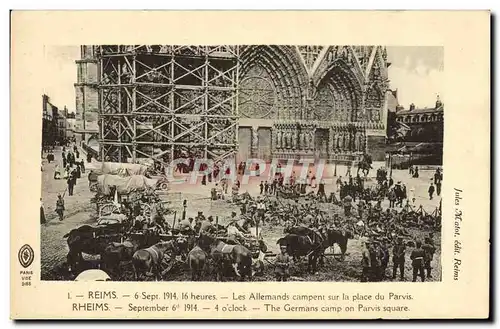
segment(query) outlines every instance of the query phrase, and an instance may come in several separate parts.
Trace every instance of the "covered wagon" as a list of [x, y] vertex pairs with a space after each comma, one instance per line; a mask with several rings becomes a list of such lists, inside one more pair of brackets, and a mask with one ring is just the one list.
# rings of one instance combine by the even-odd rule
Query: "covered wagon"
[[98, 189], [101, 195], [112, 196], [116, 193], [115, 192], [119, 195], [127, 195], [133, 192], [143, 191], [149, 188], [154, 189], [157, 183], [157, 180], [148, 178], [142, 175], [133, 175], [124, 177], [117, 175], [106, 174], [98, 176], [97, 181]]
[[126, 177], [136, 175], [140, 175], [147, 176], [149, 167], [141, 164], [126, 163], [108, 162], [103, 162], [101, 170], [102, 174], [117, 175], [117, 176]]

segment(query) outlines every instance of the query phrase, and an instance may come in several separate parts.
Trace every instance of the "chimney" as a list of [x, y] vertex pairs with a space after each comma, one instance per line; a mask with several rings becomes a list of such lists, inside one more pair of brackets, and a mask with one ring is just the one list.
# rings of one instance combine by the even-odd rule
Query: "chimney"
[[439, 95], [437, 95], [437, 101], [436, 99], [435, 109], [436, 109], [442, 106], [442, 103], [440, 99]]

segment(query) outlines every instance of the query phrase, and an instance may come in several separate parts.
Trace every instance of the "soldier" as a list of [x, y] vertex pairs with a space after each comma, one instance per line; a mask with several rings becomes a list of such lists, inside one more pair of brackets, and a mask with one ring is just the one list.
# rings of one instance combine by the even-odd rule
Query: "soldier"
[[351, 196], [347, 195], [343, 200], [343, 201], [345, 216], [348, 217], [351, 215], [352, 201], [352, 200]]
[[363, 217], [365, 208], [365, 204], [364, 200], [360, 200], [358, 204], [358, 215], [359, 219], [363, 220]]
[[426, 277], [429, 278], [427, 279], [432, 278], [431, 271], [431, 263], [433, 259], [433, 256], [435, 252], [435, 248], [430, 238], [426, 237], [424, 241], [425, 242], [422, 248], [424, 251], [424, 269], [425, 269], [427, 273]]
[[64, 201], [63, 197], [59, 194], [58, 195], [58, 199], [56, 202], [56, 213], [58, 214], [60, 222], [61, 220], [62, 222], [64, 213], [65, 208]]
[[413, 273], [413, 282], [416, 282], [417, 276], [421, 276], [421, 281], [423, 282], [425, 281], [424, 266], [424, 261], [425, 253], [423, 249], [422, 248], [422, 244], [419, 240], [416, 243], [416, 249], [413, 250], [410, 257], [412, 259]]
[[372, 266], [371, 257], [370, 253], [371, 245], [370, 241], [366, 238], [363, 238], [364, 247], [362, 251], [362, 268], [363, 266], [362, 273], [361, 282], [365, 282], [370, 281], [370, 270]]
[[289, 268], [291, 264], [292, 260], [290, 256], [288, 255], [287, 250], [287, 246], [285, 245], [281, 245], [280, 248], [280, 254], [277, 255], [275, 259], [275, 272], [276, 280], [279, 281], [287, 281], [287, 280], [289, 276]]
[[431, 181], [428, 191], [430, 200], [434, 199], [433, 198], [433, 196], [435, 189], [435, 188], [432, 182]]
[[44, 205], [41, 197], [40, 199], [40, 216], [41, 224], [45, 224], [46, 222], [46, 218], [45, 216]]
[[318, 200], [321, 202], [326, 202], [327, 198], [325, 191], [325, 184], [324, 180], [320, 180], [318, 187], [318, 193], [317, 191]]
[[381, 275], [380, 279], [383, 280], [386, 278], [386, 271], [388, 264], [390, 256], [388, 246], [388, 239], [384, 236], [381, 241], [381, 269], [380, 273]]
[[178, 225], [178, 228], [179, 232], [185, 234], [189, 234], [193, 229], [192, 224], [194, 220], [191, 216], [190, 218], [181, 220]]
[[199, 233], [211, 233], [215, 231], [215, 229], [213, 225], [213, 218], [214, 217], [210, 216], [206, 219], [203, 219], [201, 222]]
[[389, 208], [394, 208], [396, 199], [396, 193], [394, 189], [395, 188], [391, 188], [389, 192], [388, 198], [390, 203], [389, 206]]
[[402, 237], [397, 237], [397, 241], [393, 248], [393, 273], [392, 280], [396, 279], [397, 271], [398, 267], [400, 271], [400, 280], [403, 281], [405, 280], [404, 276], [405, 254], [406, 248], [403, 242], [403, 241]]
[[382, 256], [380, 241], [376, 239], [373, 243], [369, 253], [370, 255], [371, 261], [371, 265], [370, 274], [373, 281], [379, 281], [381, 277], [382, 260], [381, 256]]
[[196, 217], [196, 221], [199, 222], [201, 222], [205, 220], [206, 219], [205, 216], [204, 216], [202, 211], [198, 211], [198, 213]]

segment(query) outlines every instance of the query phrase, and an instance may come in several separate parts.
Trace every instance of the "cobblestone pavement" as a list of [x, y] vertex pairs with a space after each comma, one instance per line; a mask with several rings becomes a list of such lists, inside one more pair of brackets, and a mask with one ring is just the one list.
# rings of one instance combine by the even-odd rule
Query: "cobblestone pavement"
[[[66, 242], [63, 236], [72, 229], [84, 224], [92, 224], [96, 221], [95, 206], [89, 202], [94, 193], [89, 191], [87, 178], [88, 170], [78, 181], [74, 191], [74, 196], [65, 196], [66, 210], [64, 220], [60, 222], [54, 210], [58, 193], [63, 193], [66, 187], [66, 180], [53, 180], [55, 163], [48, 164], [44, 161], [42, 175], [42, 196], [48, 223], [41, 226], [42, 279], [55, 279], [54, 269], [61, 265], [65, 261], [68, 250]], [[219, 216], [219, 220], [222, 224], [236, 207], [227, 201], [211, 201], [209, 195], [214, 183], [209, 183], [205, 186], [198, 184], [186, 184], [172, 185], [170, 190], [163, 198], [170, 201], [170, 206], [177, 212], [175, 216], [177, 221], [181, 217], [183, 209], [182, 202], [186, 198], [188, 206], [186, 210], [186, 217], [195, 217], [198, 211], [203, 211], [205, 215]], [[422, 205], [427, 212], [433, 212], [439, 205], [440, 197], [429, 200], [427, 190], [434, 171], [421, 171], [418, 179], [410, 178], [408, 172], [394, 170], [393, 175], [394, 182], [401, 181], [407, 186], [408, 192], [411, 187], [415, 187], [416, 205]], [[352, 272], [359, 268], [359, 263], [361, 259], [361, 243], [357, 240], [350, 240], [348, 250], [349, 255], [344, 265], [345, 269], [340, 274], [326, 273], [320, 278], [306, 277], [305, 280], [333, 280], [333, 274], [336, 280], [352, 281], [357, 280]], [[282, 228], [274, 228], [264, 227], [262, 231], [266, 242], [272, 251], [277, 251], [276, 240], [283, 235]], [[240, 192], [248, 192], [252, 195], [259, 195], [259, 182], [267, 177], [264, 175], [260, 177], [251, 177], [248, 185], [242, 185]], [[334, 167], [326, 167], [324, 178], [330, 178], [333, 183], [326, 186], [327, 195], [336, 189], [333, 175]], [[434, 263], [434, 268], [440, 268], [440, 241], [436, 241], [438, 249], [435, 256]], [[366, 184], [375, 184], [375, 170], [371, 171]], [[345, 177], [347, 167], [337, 166], [337, 174]], [[338, 207], [330, 205], [331, 212], [341, 212]], [[55, 153], [56, 159], [62, 159], [60, 150]], [[410, 267], [406, 272], [407, 280], [410, 280]], [[94, 161], [90, 167], [98, 167], [99, 163]], [[174, 219], [174, 214], [169, 219], [171, 225]], [[384, 208], [388, 206], [387, 199], [383, 204]], [[440, 280], [440, 274], [432, 280]], [[440, 240], [440, 234], [436, 234], [436, 239]], [[300, 168], [296, 168], [296, 173], [300, 173]], [[231, 195], [231, 187], [227, 190]]]

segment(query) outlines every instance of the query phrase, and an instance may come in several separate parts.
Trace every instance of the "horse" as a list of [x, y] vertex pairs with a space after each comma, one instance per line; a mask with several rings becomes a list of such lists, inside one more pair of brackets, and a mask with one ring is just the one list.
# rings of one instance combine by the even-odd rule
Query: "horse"
[[121, 262], [126, 261], [131, 261], [134, 254], [139, 248], [139, 242], [132, 239], [128, 239], [121, 243], [112, 242], [107, 245], [101, 254], [101, 259], [102, 269], [106, 269], [110, 272], [117, 270]]
[[228, 266], [230, 264], [236, 274], [243, 282], [247, 276], [251, 281], [252, 273], [252, 254], [245, 246], [236, 244], [236, 245], [227, 244], [209, 235], [201, 234], [199, 242], [204, 246], [208, 246], [210, 256], [214, 262], [215, 269], [217, 274], [217, 281], [221, 281], [223, 276], [223, 272]]
[[201, 249], [197, 244], [189, 253], [187, 257], [187, 261], [191, 272], [191, 281], [199, 281], [203, 279], [207, 263], [207, 253]]
[[71, 272], [74, 267], [82, 264], [84, 260], [82, 254], [83, 253], [94, 255], [100, 255], [109, 243], [110, 242], [117, 242], [121, 240], [121, 232], [123, 228], [123, 224], [121, 223], [107, 225], [106, 227], [95, 227], [88, 225], [84, 225], [72, 230], [62, 237], [66, 239], [69, 250], [67, 257], [68, 270]]
[[141, 249], [136, 251], [133, 256], [133, 265], [134, 269], [135, 279], [138, 280], [140, 276], [140, 274], [151, 273], [155, 276], [156, 280], [161, 279], [161, 265], [164, 257], [167, 251], [172, 251], [176, 253], [178, 249], [175, 239], [167, 242], [160, 242], [150, 247], [145, 249]]
[[296, 260], [300, 257], [304, 256], [308, 256], [308, 265], [307, 270], [315, 273], [318, 258], [321, 252], [321, 244], [318, 240], [314, 241], [307, 235], [297, 234], [293, 234], [291, 233], [277, 240], [277, 244], [281, 246], [286, 246], [288, 253]]
[[[334, 229], [328, 229], [322, 234], [309, 228], [301, 226], [296, 226], [294, 227], [289, 227], [285, 228], [284, 233], [295, 234], [295, 235], [304, 236], [308, 238], [311, 245], [312, 245], [311, 250], [313, 257], [309, 258], [309, 266], [315, 267], [315, 261], [318, 260], [320, 265], [324, 265], [324, 253], [327, 248], [331, 247], [335, 244], [339, 245], [341, 252], [341, 261], [345, 260], [345, 255], [347, 248], [348, 239], [355, 237], [351, 231], [342, 231]], [[300, 254], [289, 252], [295, 258], [302, 255]], [[317, 252], [317, 259], [313, 258]]]
[[348, 240], [354, 238], [354, 233], [349, 230], [328, 229], [326, 235], [327, 235], [326, 242], [326, 247], [323, 251], [323, 253], [320, 257], [320, 264], [324, 264], [324, 250], [329, 247], [333, 247], [335, 243], [340, 247], [341, 253], [340, 261], [345, 261], [345, 255], [347, 248]]
[[357, 176], [359, 174], [360, 169], [365, 177], [367, 177], [369, 173], [370, 169], [372, 169], [372, 161], [371, 157], [367, 154], [364, 154], [362, 160], [358, 162]]

